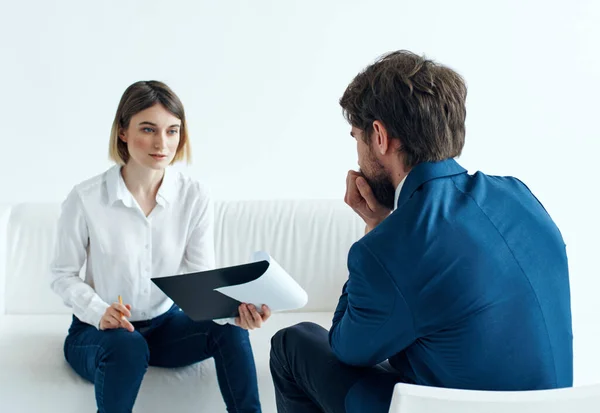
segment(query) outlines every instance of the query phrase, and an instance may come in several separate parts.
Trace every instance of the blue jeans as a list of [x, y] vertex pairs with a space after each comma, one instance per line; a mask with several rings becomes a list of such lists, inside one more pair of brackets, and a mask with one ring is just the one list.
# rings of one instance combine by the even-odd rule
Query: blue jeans
[[151, 320], [134, 322], [135, 331], [131, 333], [124, 329], [100, 330], [74, 317], [65, 342], [64, 351], [66, 360], [78, 374], [95, 385], [96, 402], [100, 413], [131, 413], [141, 384], [148, 366], [173, 367], [182, 367], [213, 357], [215, 362], [219, 386], [228, 412], [257, 413], [261, 412], [254, 359], [247, 331], [232, 325], [220, 325], [211, 321], [195, 323], [177, 307], [173, 306], [168, 312]]

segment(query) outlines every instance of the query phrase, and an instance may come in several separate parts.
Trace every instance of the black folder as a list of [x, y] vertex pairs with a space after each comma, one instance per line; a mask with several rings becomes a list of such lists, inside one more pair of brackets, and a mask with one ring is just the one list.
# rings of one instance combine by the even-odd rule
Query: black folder
[[247, 283], [257, 279], [266, 272], [269, 266], [268, 261], [259, 261], [246, 264], [199, 272], [163, 277], [155, 277], [150, 280], [169, 297], [192, 319], [196, 321], [202, 321], [239, 316], [238, 307], [242, 303], [215, 290], [219, 288]]

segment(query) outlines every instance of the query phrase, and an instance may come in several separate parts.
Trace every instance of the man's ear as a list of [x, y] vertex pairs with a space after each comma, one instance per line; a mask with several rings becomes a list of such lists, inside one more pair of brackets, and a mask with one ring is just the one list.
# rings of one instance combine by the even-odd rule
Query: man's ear
[[375, 147], [380, 154], [381, 155], [385, 155], [390, 147], [391, 147], [391, 143], [388, 134], [387, 130], [381, 121], [377, 120], [373, 122], [373, 132], [374, 130], [373, 136]]

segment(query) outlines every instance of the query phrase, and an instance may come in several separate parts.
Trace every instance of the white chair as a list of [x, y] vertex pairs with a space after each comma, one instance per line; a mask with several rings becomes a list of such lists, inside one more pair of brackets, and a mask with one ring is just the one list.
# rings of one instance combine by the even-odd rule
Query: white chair
[[389, 413], [600, 413], [600, 384], [569, 388], [548, 390], [503, 392], [499, 391], [478, 391], [438, 388], [400, 383], [395, 386]]

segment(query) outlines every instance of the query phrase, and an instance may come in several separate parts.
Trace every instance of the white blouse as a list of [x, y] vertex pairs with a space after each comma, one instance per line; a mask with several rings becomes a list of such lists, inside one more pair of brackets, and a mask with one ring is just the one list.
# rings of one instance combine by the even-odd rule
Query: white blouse
[[[80, 320], [97, 327], [106, 309], [121, 295], [124, 303], [132, 305], [130, 321], [148, 320], [165, 313], [174, 302], [151, 282], [151, 277], [168, 276], [189, 272], [215, 269], [214, 236], [214, 209], [206, 191], [195, 181], [167, 167], [156, 198], [157, 204], [147, 218], [127, 188], [120, 172], [120, 165], [115, 167], [74, 187], [62, 205], [62, 211], [58, 222], [56, 246], [51, 266], [51, 287], [73, 311]], [[84, 280], [79, 274], [87, 258]], [[234, 323], [231, 318], [223, 321]]]

